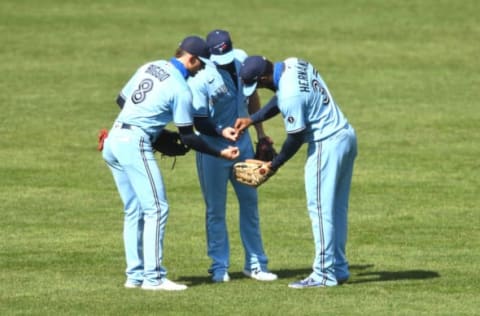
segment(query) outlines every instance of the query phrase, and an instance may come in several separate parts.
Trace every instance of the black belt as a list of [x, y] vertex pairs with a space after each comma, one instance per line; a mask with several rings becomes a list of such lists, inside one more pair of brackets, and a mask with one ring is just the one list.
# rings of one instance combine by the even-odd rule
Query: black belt
[[130, 129], [135, 126], [125, 123], [121, 123], [120, 126], [121, 129]]
[[116, 122], [114, 125], [115, 128], [126, 129], [131, 129], [135, 127], [135, 125], [133, 125], [125, 123]]

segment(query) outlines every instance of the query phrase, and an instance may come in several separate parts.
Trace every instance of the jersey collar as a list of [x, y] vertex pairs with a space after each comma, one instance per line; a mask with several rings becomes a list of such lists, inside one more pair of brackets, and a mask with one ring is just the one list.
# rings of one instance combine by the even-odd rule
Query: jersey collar
[[189, 73], [188, 71], [183, 64], [179, 60], [174, 57], [173, 56], [170, 60], [170, 61], [174, 66], [174, 67], [178, 69], [184, 78], [187, 79], [189, 75]]
[[284, 70], [285, 66], [283, 62], [275, 62], [274, 65], [273, 78], [275, 89], [278, 90], [280, 78]]

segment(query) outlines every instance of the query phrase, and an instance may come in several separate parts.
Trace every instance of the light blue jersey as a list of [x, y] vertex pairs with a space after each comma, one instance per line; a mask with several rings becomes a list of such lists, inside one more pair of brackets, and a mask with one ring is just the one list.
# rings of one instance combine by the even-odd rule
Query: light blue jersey
[[179, 127], [193, 124], [191, 103], [192, 97], [183, 73], [172, 64], [172, 61], [158, 60], [146, 64], [140, 67], [123, 88], [120, 95], [126, 100], [125, 104], [117, 119], [117, 121], [139, 127], [150, 136], [152, 140], [156, 138], [165, 126], [172, 121]]
[[[242, 82], [238, 79], [234, 81], [226, 70], [219, 69], [212, 64], [207, 66], [194, 77], [189, 78], [188, 83], [191, 88], [193, 96], [193, 116], [198, 117], [209, 117], [216, 127], [219, 132], [225, 127], [234, 125], [236, 118], [241, 117], [248, 117], [247, 103], [248, 99], [242, 94]], [[233, 143], [221, 137], [202, 135], [202, 137], [216, 148], [224, 148]], [[239, 69], [241, 63], [247, 56], [244, 50], [234, 49], [235, 57], [234, 61], [237, 69]]]
[[318, 72], [310, 63], [298, 58], [288, 58], [284, 62], [275, 64], [274, 83], [277, 88], [276, 95], [279, 109], [283, 116], [287, 133], [295, 133], [303, 131], [304, 137], [304, 142], [308, 143], [307, 158], [304, 171], [305, 186], [308, 210], [312, 225], [312, 229], [315, 245], [315, 258], [312, 266], [313, 271], [307, 279], [289, 285], [295, 288], [315, 286], [334, 286], [347, 280], [350, 275], [346, 254], [348, 201], [355, 157], [357, 153], [357, 142], [355, 132], [335, 102], [326, 84]]
[[[209, 271], [212, 275], [212, 279], [216, 282], [225, 280], [229, 266], [230, 258], [230, 250], [226, 219], [227, 184], [231, 183], [237, 197], [239, 206], [240, 234], [245, 253], [244, 271], [267, 271], [268, 260], [263, 248], [258, 211], [258, 197], [256, 189], [242, 184], [235, 180], [232, 170], [234, 163], [253, 157], [254, 153], [251, 139], [248, 130], [234, 143], [221, 137], [221, 130], [228, 126], [233, 127], [237, 117], [248, 117], [248, 100], [243, 93], [243, 85], [240, 79], [233, 76], [226, 70], [219, 67], [208, 65], [194, 77], [189, 78], [188, 83], [191, 88], [193, 97], [194, 117], [208, 118], [215, 126], [219, 135], [215, 136], [200, 135], [208, 144], [216, 148], [224, 148], [228, 146], [237, 146], [240, 151], [240, 155], [236, 161], [229, 161], [197, 152], [196, 156], [197, 170], [204, 200], [206, 205], [206, 221], [208, 254], [212, 261]], [[246, 53], [235, 48], [234, 52], [235, 56], [234, 61], [236, 73], [238, 73], [242, 62], [246, 57]]]
[[[267, 88], [275, 92], [275, 96], [259, 111], [250, 118], [250, 123], [261, 122], [280, 112], [283, 116], [285, 128], [288, 135], [280, 152], [272, 161], [272, 168], [276, 170], [295, 154], [303, 143], [307, 143], [307, 157], [304, 169], [304, 176], [307, 206], [312, 226], [313, 237], [315, 245], [315, 256], [311, 274], [305, 279], [289, 284], [293, 288], [335, 286], [346, 281], [350, 275], [346, 254], [348, 207], [349, 196], [355, 158], [357, 154], [357, 138], [354, 130], [338, 107], [322, 77], [310, 63], [298, 58], [290, 58], [274, 64], [263, 56], [249, 56], [242, 65], [240, 75], [246, 84], [244, 93], [248, 94], [259, 88]], [[246, 122], [239, 122], [241, 126]]]
[[125, 102], [122, 110], [118, 116], [105, 142], [102, 155], [111, 170], [124, 206], [124, 240], [127, 265], [126, 274], [128, 284], [133, 287], [144, 286], [158, 286], [165, 281], [167, 271], [163, 265], [163, 243], [166, 224], [169, 213], [169, 207], [162, 175], [154, 155], [152, 143], [166, 125], [172, 121], [178, 126], [193, 125], [191, 104], [192, 98], [191, 93], [186, 82], [187, 70], [178, 60], [172, 58], [169, 62], [161, 60], [148, 63], [140, 67], [120, 92]]
[[318, 141], [325, 139], [346, 126], [347, 120], [335, 102], [326, 84], [316, 69], [309, 63], [303, 60], [296, 58], [289, 58], [284, 61], [284, 70], [277, 82], [278, 86], [277, 94], [278, 102], [278, 106], [283, 116], [287, 133], [293, 133], [305, 130], [305, 142]]

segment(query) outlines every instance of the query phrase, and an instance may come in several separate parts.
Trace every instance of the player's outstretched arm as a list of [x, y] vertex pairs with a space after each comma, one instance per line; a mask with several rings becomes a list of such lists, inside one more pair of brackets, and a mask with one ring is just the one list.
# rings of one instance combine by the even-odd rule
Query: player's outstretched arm
[[[258, 111], [260, 110], [261, 106], [260, 102], [260, 98], [257, 91], [256, 91], [249, 97], [248, 110], [249, 114], [252, 115]], [[258, 140], [262, 139], [266, 137], [262, 123], [255, 123], [254, 126], [257, 134], [257, 138]]]
[[234, 126], [238, 133], [249, 127], [250, 125], [265, 121], [281, 112], [278, 107], [277, 98], [276, 96], [273, 96], [267, 104], [248, 118], [238, 118]]
[[237, 147], [229, 147], [220, 151], [212, 147], [199, 136], [195, 134], [193, 128], [193, 125], [179, 127], [179, 130], [182, 141], [189, 147], [197, 151], [205, 153], [213, 156], [220, 157], [231, 160], [236, 159], [239, 155], [239, 151]]
[[237, 134], [239, 134], [244, 130], [248, 128], [252, 123], [252, 120], [248, 117], [246, 118], [237, 118], [236, 123], [235, 121], [234, 127], [237, 132]]
[[275, 171], [291, 158], [295, 155], [302, 145], [304, 137], [304, 131], [299, 131], [301, 132], [287, 134], [288, 135], [283, 144], [280, 152], [272, 161], [269, 167], [274, 171]]
[[216, 127], [209, 117], [194, 117], [194, 125], [197, 130], [201, 133], [205, 135], [220, 137], [221, 136], [228, 140], [232, 141], [236, 141], [238, 137], [238, 132], [232, 127], [228, 127], [221, 129]]

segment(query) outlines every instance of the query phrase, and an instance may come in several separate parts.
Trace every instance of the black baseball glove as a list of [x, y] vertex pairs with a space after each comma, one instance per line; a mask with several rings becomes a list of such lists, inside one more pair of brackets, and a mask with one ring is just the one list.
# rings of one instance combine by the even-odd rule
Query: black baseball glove
[[277, 152], [273, 146], [273, 142], [271, 138], [267, 136], [259, 139], [258, 143], [256, 143], [255, 157], [254, 158], [258, 160], [265, 161], [271, 161], [277, 156]]
[[163, 130], [156, 140], [152, 145], [154, 149], [164, 155], [173, 157], [178, 156], [182, 156], [186, 154], [190, 149], [187, 145], [182, 142], [179, 132], [172, 131], [165, 129]]

